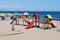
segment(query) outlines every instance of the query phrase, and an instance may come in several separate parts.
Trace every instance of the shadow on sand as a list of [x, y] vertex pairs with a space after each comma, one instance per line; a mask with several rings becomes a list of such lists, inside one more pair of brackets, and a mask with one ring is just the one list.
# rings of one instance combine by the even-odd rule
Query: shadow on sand
[[20, 33], [16, 33], [6, 34], [0, 35], [1, 36], [9, 36], [13, 35], [24, 34], [24, 32], [18, 32]]

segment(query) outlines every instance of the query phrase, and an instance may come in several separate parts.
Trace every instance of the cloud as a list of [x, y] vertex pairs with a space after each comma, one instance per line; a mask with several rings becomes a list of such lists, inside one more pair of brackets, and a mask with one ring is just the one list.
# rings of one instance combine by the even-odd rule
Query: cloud
[[14, 5], [12, 6], [0, 6], [0, 10], [4, 11], [5, 9], [5, 11], [10, 10], [19, 10], [20, 8], [20, 6], [16, 6]]
[[21, 7], [19, 6], [0, 6], [0, 9], [7, 9], [5, 8], [10, 9], [19, 9]]
[[8, 6], [0, 6], [0, 9], [4, 9], [8, 8]]

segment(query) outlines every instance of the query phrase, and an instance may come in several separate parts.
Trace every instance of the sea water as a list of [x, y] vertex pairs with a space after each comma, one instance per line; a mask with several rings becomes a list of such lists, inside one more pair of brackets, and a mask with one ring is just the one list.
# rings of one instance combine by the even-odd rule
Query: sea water
[[[9, 13], [16, 14], [14, 13], [23, 14], [25, 12], [27, 12], [28, 13], [31, 18], [33, 14], [38, 13], [40, 14], [40, 18], [44, 18], [44, 16], [47, 16], [45, 15], [50, 14], [53, 18], [60, 19], [60, 11], [0, 11], [2, 14], [2, 12], [5, 13]], [[5, 17], [6, 19], [10, 19], [10, 17]]]

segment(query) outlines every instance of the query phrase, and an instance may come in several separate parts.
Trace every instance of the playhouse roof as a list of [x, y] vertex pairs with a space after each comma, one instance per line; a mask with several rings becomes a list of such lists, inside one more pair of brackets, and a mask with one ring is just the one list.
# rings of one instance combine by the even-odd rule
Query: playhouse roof
[[30, 14], [26, 12], [22, 15], [28, 15]]
[[33, 14], [33, 15], [37, 17], [41, 16], [37, 13]]
[[49, 18], [47, 19], [52, 19], [53, 17], [49, 14], [48, 13], [45, 17]]

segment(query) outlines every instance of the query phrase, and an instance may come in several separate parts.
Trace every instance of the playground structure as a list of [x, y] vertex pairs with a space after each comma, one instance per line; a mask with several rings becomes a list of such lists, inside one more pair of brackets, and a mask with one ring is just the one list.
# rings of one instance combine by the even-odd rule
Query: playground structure
[[17, 23], [18, 19], [17, 21], [18, 16], [16, 15], [14, 15], [14, 16], [11, 23], [9, 24], [12, 24], [15, 20], [16, 24], [17, 26]]
[[[1, 36], [1, 34], [2, 34], [2, 36], [5, 36], [8, 35], [9, 36], [9, 35], [16, 35], [16, 34], [21, 34], [21, 31], [23, 31], [24, 32], [24, 35], [23, 35], [24, 38], [24, 35], [27, 35], [27, 34], [29, 35], [32, 34], [32, 33], [35, 34], [35, 37], [38, 33], [42, 35], [40, 37], [43, 35], [44, 36], [44, 34], [48, 34], [48, 32], [50, 32], [50, 34], [54, 35], [55, 31], [56, 31], [56, 29], [55, 28], [60, 26], [58, 26], [59, 24], [57, 24], [57, 21], [48, 18], [46, 19], [46, 18], [43, 18], [41, 22], [41, 18], [38, 17], [42, 16], [40, 15], [40, 16], [35, 18], [35, 16], [34, 17], [32, 16], [31, 19], [29, 18], [30, 19], [25, 21], [27, 24], [27, 25], [23, 23], [23, 18], [20, 19], [18, 17], [16, 17], [17, 20], [14, 20], [14, 22], [10, 25], [11, 20], [8, 20], [8, 21], [5, 20], [1, 20], [4, 21], [4, 24], [1, 24], [4, 25], [5, 24], [5, 25], [7, 25], [7, 26], [0, 26], [3, 27], [3, 28], [0, 29], [4, 30], [4, 32], [3, 31], [0, 32], [0, 36]], [[60, 29], [57, 30], [57, 32], [60, 32]], [[5, 22], [8, 22], [5, 24]], [[23, 24], [23, 26], [20, 25]], [[33, 36], [31, 35], [30, 37]], [[26, 38], [28, 37], [25, 36]], [[14, 16], [16, 16], [15, 14]], [[16, 24], [18, 24], [17, 26]], [[43, 28], [41, 29], [41, 27]], [[43, 23], [40, 23], [43, 22]], [[38, 35], [39, 38], [39, 35]], [[12, 20], [13, 21], [13, 19]], [[21, 20], [22, 19], [22, 21]], [[1, 23], [1, 21], [0, 22]], [[6, 27], [4, 28], [4, 27]], [[7, 30], [7, 29], [9, 29]], [[26, 30], [26, 29], [28, 29]], [[45, 33], [45, 32], [47, 32]], [[28, 33], [26, 34], [26, 33]], [[58, 35], [58, 36], [60, 36]], [[35, 13], [36, 14], [36, 13]], [[18, 15], [17, 15], [18, 16]], [[22, 16], [23, 16], [23, 15]], [[27, 19], [27, 18], [26, 19]], [[47, 20], [47, 21], [46, 21]], [[55, 22], [54, 22], [55, 21]], [[3, 22], [2, 22], [3, 23]], [[42, 25], [41, 25], [42, 24]], [[24, 25], [25, 25], [25, 26]], [[46, 30], [47, 29], [47, 30]], [[6, 31], [5, 30], [6, 30]], [[46, 31], [45, 31], [46, 30]], [[1, 33], [2, 32], [2, 33]], [[36, 33], [37, 32], [37, 33]], [[3, 34], [2, 34], [3, 33]], [[45, 35], [46, 36], [46, 35]], [[53, 36], [54, 37], [54, 36]], [[33, 38], [34, 38], [34, 37]], [[43, 38], [43, 37], [42, 38]]]
[[[24, 36], [27, 32], [29, 32], [29, 30], [34, 33], [36, 33], [34, 31], [36, 31], [36, 30], [39, 31], [41, 33], [42, 30], [43, 30], [43, 34], [45, 34], [44, 32], [45, 32], [45, 30], [46, 30], [46, 35], [48, 32], [47, 31], [48, 30], [50, 32], [50, 31], [53, 31], [53, 29], [55, 29], [55, 27], [54, 26], [59, 27], [55, 25], [57, 22], [54, 23], [54, 22], [51, 21], [56, 21], [51, 19], [51, 20], [47, 18], [47, 19], [46, 18], [43, 18], [43, 19], [42, 18], [38, 18], [39, 17], [36, 18], [32, 16], [31, 18], [29, 18], [30, 19], [25, 21], [28, 25], [25, 24], [25, 26], [24, 27], [23, 18], [21, 17], [21, 19], [18, 18], [18, 17], [16, 17], [17, 21], [16, 20], [14, 20], [14, 23], [11, 24], [11, 25], [8, 26], [5, 26], [6, 28], [8, 28], [6, 29], [6, 32], [4, 31], [6, 34], [2, 34], [4, 36], [4, 35], [15, 35], [15, 34], [20, 34], [22, 30], [25, 33]], [[9, 22], [11, 22], [11, 20], [8, 20]], [[51, 28], [50, 28], [50, 25], [51, 25]], [[42, 27], [42, 30], [41, 30], [41, 27]], [[29, 29], [29, 30], [26, 30], [26, 29]], [[39, 33], [37, 32], [36, 34]], [[16, 24], [18, 24], [17, 26]], [[23, 25], [21, 26], [21, 24]], [[37, 26], [39, 26], [38, 28]], [[40, 17], [41, 15], [39, 16]], [[52, 24], [49, 23], [52, 23]], [[8, 25], [8, 24], [5, 24]], [[2, 28], [5, 29], [5, 28]], [[10, 30], [7, 29], [10, 29]], [[46, 21], [46, 20], [48, 20]], [[20, 22], [18, 23], [18, 22]], [[13, 26], [11, 27], [11, 26]], [[46, 29], [48, 29], [46, 30]], [[29, 35], [31, 35], [29, 34]], [[14, 15], [15, 16], [15, 15]], [[17, 16], [18, 16], [18, 15]], [[23, 16], [23, 15], [22, 15]], [[12, 20], [13, 20], [13, 19]], [[41, 20], [42, 19], [42, 20]], [[22, 20], [22, 21], [21, 21]], [[10, 23], [9, 23], [10, 24]], [[42, 25], [41, 25], [42, 24]], [[58, 24], [57, 24], [58, 25]], [[53, 25], [54, 25], [54, 26]], [[7, 30], [8, 30], [8, 31]], [[50, 31], [49, 30], [50, 30]], [[56, 30], [55, 30], [56, 31]], [[59, 31], [59, 30], [58, 30]], [[9, 32], [8, 31], [9, 31]], [[11, 32], [10, 31], [11, 31]], [[3, 32], [2, 32], [3, 33]]]
[[[23, 18], [23, 22], [25, 22], [29, 24], [24, 26], [26, 26], [25, 29], [27, 29], [35, 27], [40, 28], [40, 21], [41, 23], [40, 19], [40, 15], [38, 13], [34, 13], [36, 14], [33, 14], [32, 18], [33, 16], [33, 18], [31, 22], [28, 22], [30, 21], [25, 19], [27, 19], [27, 15], [25, 14], [21, 16], [23, 16], [22, 20]], [[51, 18], [52, 20], [52, 16], [50, 15], [46, 15], [43, 20], [45, 21], [43, 21], [44, 25], [43, 29], [49, 29], [50, 28], [49, 25], [53, 26], [52, 27], [52, 28], [56, 28], [57, 27], [53, 24]], [[17, 20], [18, 16], [17, 18], [18, 15], [14, 15], [16, 16], [15, 19], [10, 23], [12, 24], [15, 20], [17, 25], [17, 21], [18, 23], [19, 25], [19, 19]], [[13, 32], [14, 30], [13, 25], [12, 27]], [[23, 23], [23, 25], [24, 25], [24, 24]]]
[[24, 28], [27, 29], [31, 28], [32, 24], [33, 25], [35, 21], [34, 19]]
[[[8, 39], [8, 37], [11, 39], [13, 35], [13, 40], [15, 36], [15, 38], [20, 38], [21, 39], [22, 38], [22, 40], [23, 40], [24, 37], [24, 40], [29, 40], [29, 38], [33, 40], [33, 39], [35, 40], [34, 38], [39, 39], [39, 37], [41, 37], [44, 38], [44, 40], [45, 40], [45, 37], [47, 39], [47, 37], [53, 40], [53, 39], [56, 39], [56, 38], [59, 39], [59, 36], [60, 36], [59, 32], [60, 33], [60, 28], [58, 28], [60, 25], [59, 24], [60, 24], [60, 22], [55, 20], [52, 20], [53, 18], [52, 19], [48, 19], [48, 18], [36, 18], [32, 16], [31, 18], [29, 18], [30, 19], [25, 21], [27, 23], [27, 25], [23, 23], [23, 18], [22, 17], [19, 19], [18, 17], [16, 18], [17, 19], [17, 22], [15, 21], [12, 24], [9, 23], [12, 21], [13, 19], [12, 20], [0, 20], [0, 37], [2, 37], [2, 39], [6, 40], [5, 39]], [[52, 24], [57, 27], [53, 27]], [[19, 19], [19, 24], [18, 24], [18, 19]], [[36, 36], [32, 36], [32, 34]], [[6, 38], [2, 36], [6, 36]], [[16, 23], [19, 25], [16, 25]], [[38, 28], [37, 26], [39, 26]], [[22, 14], [23, 17], [23, 14]], [[46, 21], [46, 20], [48, 20]], [[51, 24], [51, 23], [53, 23]], [[24, 25], [26, 25], [24, 26]], [[41, 27], [43, 27], [41, 28]], [[21, 35], [21, 34], [23, 34]], [[29, 36], [31, 36], [29, 37]], [[53, 36], [51, 37], [51, 36]], [[15, 15], [14, 16], [15, 16]], [[40, 15], [41, 16], [41, 15]], [[42, 16], [43, 16], [43, 15]], [[17, 18], [18, 18], [18, 19]], [[36, 21], [37, 20], [37, 21]], [[58, 26], [59, 25], [59, 26]], [[58, 28], [58, 29], [57, 29]], [[22, 32], [23, 32], [23, 33]], [[26, 36], [27, 35], [27, 36]], [[57, 36], [56, 36], [57, 35]], [[47, 36], [47, 37], [46, 36]], [[48, 36], [49, 36], [49, 37]], [[5, 39], [4, 39], [5, 38]], [[28, 38], [28, 39], [27, 39]]]
[[24, 25], [25, 26], [27, 20], [29, 20], [29, 15], [26, 11], [25, 13], [23, 13], [22, 17]]
[[[6, 31], [4, 30], [4, 32], [0, 30], [0, 35], [3, 35], [3, 37], [2, 37], [3, 38], [3, 37], [8, 37], [9, 36], [10, 37], [10, 36], [13, 36], [13, 39], [14, 37], [18, 37], [21, 38], [21, 35], [23, 35], [23, 37], [26, 37], [27, 40], [27, 37], [29, 37], [30, 36], [32, 38], [32, 34], [34, 34], [35, 36], [33, 36], [33, 39], [35, 37], [36, 38], [36, 36], [37, 36], [37, 40], [39, 37], [42, 37], [43, 38], [44, 37], [45, 38], [45, 36], [47, 36], [46, 38], [47, 39], [49, 33], [49, 36], [50, 36], [49, 38], [51, 37], [52, 38], [51, 36], [53, 36], [54, 37], [52, 40], [55, 38], [56, 38], [56, 35], [58, 35], [57, 37], [59, 37], [60, 34], [59, 33], [60, 33], [60, 32], [56, 31], [55, 28], [52, 28], [52, 29], [47, 29], [48, 30], [40, 29], [40, 28], [35, 28], [35, 27], [34, 28], [30, 28], [30, 29], [24, 29], [26, 26], [21, 26], [21, 25], [14, 25], [15, 29], [14, 31], [11, 30], [12, 27], [11, 26], [13, 26], [9, 24], [9, 22], [12, 22], [8, 20], [7, 22], [7, 24], [6, 24], [6, 22], [4, 21], [4, 24], [3, 25], [5, 24], [5, 25], [7, 25], [7, 26], [2, 26], [0, 25], [0, 29], [1, 27], [5, 27], [5, 28], [2, 28], [2, 30], [4, 29], [7, 28]], [[15, 34], [15, 33], [21, 33], [22, 30], [23, 34]], [[42, 25], [44, 26], [44, 24], [41, 25], [40, 23], [40, 27], [42, 27]], [[56, 21], [52, 23], [58, 23]], [[7, 30], [9, 27], [10, 31], [9, 30]], [[30, 20], [30, 23], [32, 19], [31, 20], [29, 19]], [[59, 24], [56, 24], [58, 26]], [[8, 36], [5, 36], [5, 35], [8, 35]], [[20, 19], [19, 21], [22, 20]], [[53, 35], [55, 35], [55, 37]], [[17, 31], [20, 30], [20, 31]], [[4, 33], [4, 34], [1, 34]], [[28, 35], [28, 36], [25, 36]], [[22, 23], [22, 21], [21, 22]], [[53, 20], [54, 21], [54, 20]], [[1, 22], [0, 22], [1, 23]], [[3, 23], [3, 22], [2, 22]], [[19, 23], [20, 23], [20, 22]], [[8, 27], [8, 28], [7, 28]], [[6, 33], [6, 34], [5, 34]], [[13, 35], [12, 35], [13, 34]], [[51, 34], [51, 35], [50, 35]], [[59, 35], [58, 35], [59, 34]], [[38, 36], [37, 35], [38, 35]], [[1, 36], [0, 36], [1, 37]], [[11, 37], [12, 38], [12, 37]], [[7, 39], [8, 39], [8, 38]], [[28, 39], [29, 39], [29, 38]]]
[[52, 22], [53, 17], [49, 14], [48, 14], [43, 18], [46, 18], [47, 21], [46, 21], [50, 26], [51, 24], [52, 28], [55, 28], [56, 27]]
[[[36, 13], [34, 14], [33, 14], [32, 18], [33, 16], [33, 18], [31, 22], [30, 21], [26, 28], [27, 29], [35, 27], [40, 28], [39, 25], [39, 15], [40, 14]], [[32, 25], [35, 23], [35, 25], [33, 27]], [[38, 24], [38, 25], [37, 26], [37, 24]]]

